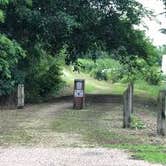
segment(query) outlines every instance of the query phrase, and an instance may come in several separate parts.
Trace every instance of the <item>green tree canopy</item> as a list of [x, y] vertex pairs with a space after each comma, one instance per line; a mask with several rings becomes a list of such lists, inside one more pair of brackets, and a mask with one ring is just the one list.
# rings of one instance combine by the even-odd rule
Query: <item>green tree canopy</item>
[[13, 89], [18, 81], [20, 81], [16, 78], [18, 73], [16, 73], [17, 71], [18, 64], [20, 59], [24, 58], [26, 54], [25, 53], [22, 49], [17, 42], [13, 41], [12, 41], [5, 36], [4, 35], [0, 35], [0, 95], [10, 94]]
[[93, 48], [95, 42], [107, 50], [117, 49], [120, 46], [124, 46], [130, 54], [136, 54], [146, 56], [146, 52], [143, 47], [142, 50], [137, 41], [137, 37], [141, 38], [140, 33], [133, 29], [133, 25], [139, 24], [141, 19], [147, 12], [142, 6], [141, 4], [133, 0], [88, 0], [76, 0], [78, 1], [68, 0], [63, 1], [55, 0], [12, 0], [7, 7], [4, 8], [6, 13], [6, 22], [0, 26], [0, 30], [10, 37], [15, 39], [23, 45], [27, 50], [33, 49], [33, 46], [37, 43], [41, 43], [46, 50], [54, 54], [66, 44], [69, 46], [69, 50], [70, 55], [68, 59], [71, 60], [76, 58], [75, 56], [82, 52], [85, 52]]
[[[0, 0], [0, 31], [3, 41], [3, 36], [5, 37], [6, 45], [10, 46], [13, 54], [10, 53], [10, 49], [6, 51], [7, 62], [9, 65], [10, 74], [18, 63], [11, 64], [10, 59], [13, 56], [19, 60], [19, 70], [26, 72], [25, 76], [26, 84], [30, 84], [34, 85], [38, 83], [37, 76], [41, 74], [38, 68], [44, 60], [48, 66], [43, 68], [45, 74], [39, 78], [45, 83], [44, 78], [47, 78], [48, 70], [57, 71], [56, 75], [57, 79], [50, 76], [51, 81], [60, 83], [60, 79], [58, 75], [60, 75], [58, 64], [52, 65], [51, 60], [49, 60], [48, 55], [57, 58], [59, 53], [63, 50], [64, 46], [66, 49], [66, 63], [75, 62], [80, 55], [100, 48], [102, 50], [109, 52], [119, 52], [115, 57], [123, 63], [126, 63], [126, 59], [133, 61], [140, 57], [149, 62], [150, 57], [155, 56], [153, 47], [143, 32], [134, 28], [134, 25], [138, 25], [142, 17], [149, 14], [149, 12], [143, 8], [143, 6], [135, 0]], [[27, 55], [25, 59], [21, 59], [15, 54], [17, 49], [22, 51], [25, 50]], [[40, 95], [44, 96], [41, 87], [38, 87]], [[0, 56], [1, 60], [6, 61], [6, 58], [1, 54]], [[121, 48], [124, 48], [125, 54], [120, 53]], [[49, 89], [44, 91], [49, 93], [50, 88]]]

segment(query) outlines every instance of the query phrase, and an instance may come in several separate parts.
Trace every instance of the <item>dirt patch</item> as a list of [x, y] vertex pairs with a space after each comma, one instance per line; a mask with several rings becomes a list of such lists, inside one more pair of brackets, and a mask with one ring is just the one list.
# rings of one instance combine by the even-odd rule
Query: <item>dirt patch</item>
[[106, 144], [120, 144], [118, 143], [127, 144], [159, 144], [163, 145], [166, 143], [166, 139], [162, 137], [156, 136], [156, 125], [157, 115], [156, 108], [151, 106], [146, 105], [146, 106], [138, 104], [134, 109], [136, 113], [141, 119], [145, 124], [146, 128], [140, 130], [130, 129], [123, 129], [122, 119], [123, 115], [122, 109], [122, 105], [117, 103], [108, 103], [88, 104], [86, 109], [82, 110], [72, 110], [72, 103], [59, 102], [57, 103], [49, 103], [34, 105], [30, 105], [26, 106], [24, 110], [10, 110], [0, 111], [0, 146], [13, 146], [17, 145], [53, 147], [63, 147], [67, 146], [81, 147], [98, 146]]
[[52, 130], [51, 125], [54, 120], [59, 117], [58, 115], [72, 107], [71, 103], [67, 103], [62, 102], [58, 103], [42, 104], [34, 105], [30, 105], [26, 106], [24, 110], [1, 110], [0, 113], [0, 145], [3, 146], [14, 146], [18, 145], [31, 146], [40, 146], [45, 147], [52, 146], [50, 147], [65, 146], [71, 146], [74, 144], [78, 145], [83, 144], [81, 135], [74, 133], [63, 133], [57, 132]]

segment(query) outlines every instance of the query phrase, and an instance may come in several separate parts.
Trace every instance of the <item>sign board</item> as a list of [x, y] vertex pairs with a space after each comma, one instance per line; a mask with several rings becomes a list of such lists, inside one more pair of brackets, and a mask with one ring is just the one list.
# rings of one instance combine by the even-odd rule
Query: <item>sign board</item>
[[82, 90], [83, 88], [83, 83], [78, 81], [77, 83], [76, 81], [76, 90]]
[[74, 79], [74, 94], [73, 92], [74, 96], [74, 100], [73, 107], [75, 109], [82, 109], [84, 106], [85, 96], [84, 91], [85, 87], [83, 86], [85, 86], [85, 82], [84, 80], [80, 80], [76, 79], [75, 81]]
[[83, 90], [75, 90], [74, 92], [74, 96], [77, 97], [84, 97], [84, 93]]

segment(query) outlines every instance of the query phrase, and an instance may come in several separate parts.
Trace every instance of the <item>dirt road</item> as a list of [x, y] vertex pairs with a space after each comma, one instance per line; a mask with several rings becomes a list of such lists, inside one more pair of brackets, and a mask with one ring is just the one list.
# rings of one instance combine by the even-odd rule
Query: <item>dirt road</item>
[[[152, 166], [154, 165], [143, 161], [135, 160], [132, 158], [128, 151], [122, 151], [113, 149], [99, 148], [100, 147], [105, 147], [104, 145], [137, 144], [141, 145], [144, 144], [152, 144], [156, 143], [165, 145], [166, 139], [155, 136], [155, 125], [156, 113], [151, 108], [138, 106], [135, 109], [138, 114], [145, 123], [147, 127], [141, 130], [128, 130], [122, 128], [122, 104], [102, 104], [88, 105], [86, 109], [82, 110], [72, 110], [72, 102], [66, 102], [62, 101], [57, 103], [46, 103], [26, 106], [24, 110], [0, 110], [0, 166]], [[152, 149], [157, 153], [161, 151], [161, 149]]]

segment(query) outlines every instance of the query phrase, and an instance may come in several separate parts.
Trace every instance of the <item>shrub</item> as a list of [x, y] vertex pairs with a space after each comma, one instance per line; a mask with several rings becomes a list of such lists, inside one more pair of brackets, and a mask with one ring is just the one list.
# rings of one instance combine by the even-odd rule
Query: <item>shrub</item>
[[146, 73], [145, 75], [145, 79], [149, 84], [154, 85], [159, 85], [160, 81], [161, 83], [162, 77], [161, 72], [159, 72], [157, 68], [153, 67], [149, 68], [149, 69]]
[[97, 70], [94, 74], [94, 78], [99, 80], [103, 80], [107, 81], [108, 80], [108, 76], [106, 71], [102, 70]]
[[144, 129], [145, 127], [145, 125], [140, 118], [135, 115], [134, 114], [131, 118], [131, 128], [136, 129]]
[[15, 87], [18, 82], [22, 81], [23, 78], [17, 76], [18, 69], [18, 62], [26, 56], [25, 52], [16, 41], [12, 41], [5, 36], [0, 34], [0, 96], [9, 95], [14, 91]]
[[79, 59], [80, 67], [81, 65], [81, 70], [84, 72], [89, 73], [95, 78], [99, 80], [113, 80], [111, 81], [115, 82], [119, 81], [122, 78], [121, 65], [116, 61], [110, 58], [105, 58], [101, 59], [97, 59], [95, 63], [93, 60], [81, 59]]
[[49, 97], [56, 95], [59, 91], [63, 85], [63, 83], [61, 79], [61, 70], [60, 65], [53, 56], [42, 56], [38, 64], [36, 64], [28, 75], [26, 79], [26, 84], [27, 100], [31, 102], [33, 101], [34, 102], [44, 100]]

